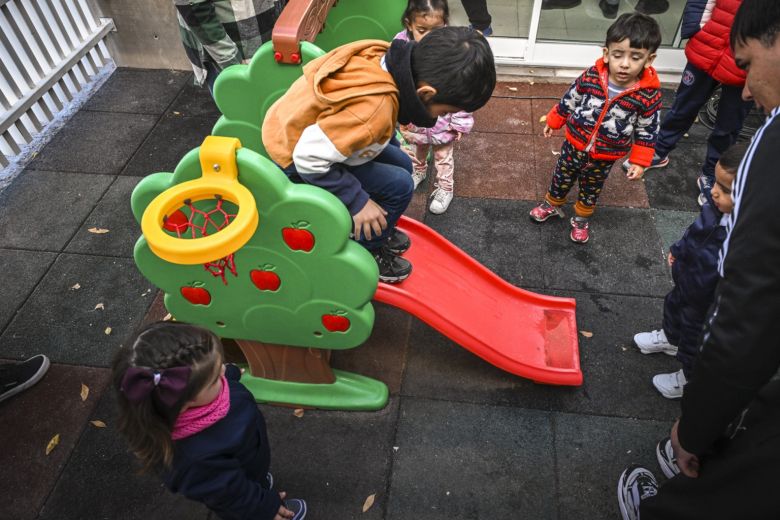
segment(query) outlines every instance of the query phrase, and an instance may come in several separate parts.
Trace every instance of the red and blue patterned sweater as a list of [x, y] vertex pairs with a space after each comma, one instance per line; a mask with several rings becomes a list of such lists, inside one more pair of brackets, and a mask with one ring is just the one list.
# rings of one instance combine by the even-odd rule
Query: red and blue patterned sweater
[[659, 126], [659, 111], [661, 104], [660, 80], [652, 66], [644, 70], [637, 83], [611, 99], [608, 99], [608, 66], [600, 59], [575, 80], [560, 102], [551, 109], [547, 116], [547, 125], [556, 130], [566, 125], [566, 138], [576, 149], [589, 152], [592, 159], [605, 160], [618, 160], [630, 151], [629, 162], [641, 166], [649, 166], [652, 160]]

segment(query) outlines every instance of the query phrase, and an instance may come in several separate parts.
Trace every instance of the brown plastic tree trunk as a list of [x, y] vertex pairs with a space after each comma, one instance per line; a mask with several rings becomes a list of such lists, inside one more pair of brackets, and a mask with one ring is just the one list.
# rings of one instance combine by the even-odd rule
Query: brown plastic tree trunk
[[248, 362], [251, 375], [268, 379], [297, 382], [324, 384], [329, 384], [335, 382], [335, 377], [329, 363], [331, 354], [331, 350], [280, 345], [263, 343], [251, 340], [235, 340]]
[[296, 64], [301, 60], [300, 41], [312, 42], [322, 30], [330, 8], [335, 4], [337, 0], [289, 0], [283, 11], [274, 26], [272, 34], [273, 48], [280, 63]]

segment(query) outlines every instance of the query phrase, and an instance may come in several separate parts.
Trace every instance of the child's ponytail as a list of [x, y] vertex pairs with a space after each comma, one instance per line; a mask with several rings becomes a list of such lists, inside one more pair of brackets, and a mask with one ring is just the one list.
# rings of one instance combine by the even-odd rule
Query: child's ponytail
[[120, 411], [118, 425], [119, 432], [125, 436], [132, 450], [142, 462], [144, 471], [170, 465], [173, 458], [172, 428], [184, 405], [193, 398], [209, 381], [214, 372], [214, 364], [221, 362], [221, 347], [218, 339], [211, 332], [195, 326], [174, 322], [157, 322], [140, 331], [129, 346], [121, 347], [115, 356], [112, 369], [114, 387], [117, 393]]

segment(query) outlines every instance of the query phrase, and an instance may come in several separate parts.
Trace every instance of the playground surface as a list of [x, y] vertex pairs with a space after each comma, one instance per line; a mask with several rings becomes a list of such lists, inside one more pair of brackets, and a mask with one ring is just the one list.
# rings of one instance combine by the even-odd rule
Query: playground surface
[[[456, 146], [456, 197], [445, 215], [432, 215], [426, 211], [432, 176], [419, 189], [407, 215], [428, 225], [511, 284], [542, 294], [576, 298], [583, 386], [575, 387], [542, 386], [495, 368], [397, 308], [377, 303], [374, 333], [363, 346], [333, 353], [332, 366], [379, 379], [390, 387], [389, 406], [378, 412], [303, 411], [262, 405], [272, 443], [272, 472], [279, 488], [308, 501], [311, 520], [382, 519], [598, 519], [618, 517], [615, 483], [624, 465], [634, 462], [656, 468], [654, 444], [667, 433], [680, 405], [660, 397], [650, 382], [652, 375], [680, 368], [672, 357], [642, 356], [630, 341], [634, 333], [659, 326], [664, 296], [672, 285], [664, 254], [697, 214], [695, 178], [706, 147], [707, 130], [697, 123], [672, 155], [669, 168], [649, 172], [643, 182], [628, 182], [616, 164], [592, 223], [591, 241], [583, 247], [568, 240], [568, 220], [532, 223], [527, 214], [545, 191], [563, 137], [542, 138], [540, 120], [567, 85], [522, 81], [500, 82], [489, 104], [476, 114], [475, 131]], [[131, 253], [140, 232], [130, 210], [130, 193], [143, 175], [172, 170], [187, 151], [200, 145], [220, 115], [207, 93], [193, 86], [190, 72], [119, 69], [0, 195], [0, 262], [5, 270], [0, 294], [0, 361], [12, 361], [45, 352], [53, 363], [46, 377], [32, 389], [0, 404], [0, 520], [53, 519], [216, 519], [204, 507], [168, 493], [156, 478], [139, 475], [116, 430], [116, 407], [109, 383], [112, 352], [145, 320], [164, 316], [155, 288], [137, 271]], [[664, 106], [670, 106], [674, 91], [665, 90]], [[367, 497], [374, 495], [373, 505], [363, 512]], [[47, 446], [56, 435], [59, 442], [47, 453]]]

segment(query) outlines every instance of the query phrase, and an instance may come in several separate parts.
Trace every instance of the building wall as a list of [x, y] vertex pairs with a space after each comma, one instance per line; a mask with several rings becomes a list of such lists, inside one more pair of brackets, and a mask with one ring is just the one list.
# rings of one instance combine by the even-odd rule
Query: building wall
[[111, 33], [107, 41], [110, 53], [119, 67], [172, 69], [187, 70], [192, 69], [186, 57], [179, 35], [175, 9], [171, 0], [88, 0], [98, 16], [113, 18], [116, 28], [116, 32]]

